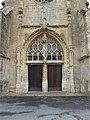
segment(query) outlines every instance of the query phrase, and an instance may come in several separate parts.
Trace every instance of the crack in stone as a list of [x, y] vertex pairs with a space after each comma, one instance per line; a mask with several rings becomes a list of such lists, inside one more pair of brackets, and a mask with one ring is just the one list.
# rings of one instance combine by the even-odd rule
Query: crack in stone
[[66, 112], [59, 114], [47, 114], [39, 115], [38, 118], [47, 117], [47, 116], [51, 116], [56, 115], [54, 116], [59, 116], [59, 118], [62, 118], [63, 115], [70, 115], [70, 113], [71, 111], [67, 112]]
[[51, 120], [56, 120], [56, 118], [52, 118]]
[[49, 116], [53, 116], [54, 115], [59, 116], [59, 114], [42, 114], [44, 115], [39, 115], [38, 118], [40, 118]]
[[78, 120], [83, 120], [83, 118], [81, 118], [81, 117], [77, 115], [74, 115], [72, 116]]
[[[61, 118], [65, 115], [71, 115], [70, 113], [71, 111], [67, 112], [66, 112], [59, 114], [49, 114], [39, 115], [38, 118], [46, 117], [49, 116], [53, 116], [54, 115], [59, 117], [60, 118]], [[82, 120], [84, 119], [79, 116], [77, 115], [72, 115], [72, 116], [78, 120]], [[57, 118], [54, 118], [50, 120], [55, 120]]]
[[10, 116], [18, 114], [31, 113], [35, 111], [24, 111], [22, 112], [0, 112], [0, 116]]
[[70, 115], [70, 113], [71, 111], [67, 112], [66, 112], [59, 114], [59, 117], [62, 118], [62, 116], [66, 115]]

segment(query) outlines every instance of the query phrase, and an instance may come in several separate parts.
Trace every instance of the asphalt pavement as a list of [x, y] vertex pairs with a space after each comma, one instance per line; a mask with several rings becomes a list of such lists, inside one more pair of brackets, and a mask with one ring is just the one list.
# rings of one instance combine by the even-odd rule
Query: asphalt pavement
[[81, 97], [75, 96], [77, 97], [61, 96], [50, 96], [52, 97], [46, 96], [13, 96], [1, 96], [0, 99], [0, 120], [90, 120], [90, 97], [84, 97], [86, 96]]

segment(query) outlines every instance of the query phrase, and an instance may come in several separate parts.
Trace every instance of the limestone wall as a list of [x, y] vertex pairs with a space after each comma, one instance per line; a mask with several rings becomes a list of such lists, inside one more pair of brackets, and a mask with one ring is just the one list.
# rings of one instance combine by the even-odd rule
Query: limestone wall
[[0, 92], [8, 92], [9, 91], [9, 87], [10, 73], [10, 68], [9, 70], [10, 66], [10, 60], [9, 49], [10, 35], [10, 21], [11, 19], [10, 14], [6, 16], [1, 12], [3, 11], [0, 11], [1, 13], [2, 18], [1, 19], [1, 37], [0, 42], [1, 40], [0, 45], [0, 49], [1, 47], [0, 54]]
[[0, 12], [0, 54], [1, 52], [1, 30], [2, 18], [2, 12]]
[[[78, 92], [87, 93], [88, 91], [88, 86], [89, 74], [88, 76], [89, 68], [89, 62], [88, 51], [89, 53], [88, 49], [88, 45], [87, 32], [88, 34], [87, 29], [89, 25], [89, 14], [86, 13], [87, 9], [85, 5], [85, 1], [84, 0], [82, 5], [82, 3], [78, 3], [78, 2], [75, 4], [73, 5], [75, 6], [71, 5], [75, 8], [73, 9], [72, 7], [72, 14], [73, 12], [72, 21], [72, 36], [73, 40], [74, 54], [74, 74], [75, 88], [76, 92]], [[85, 10], [83, 13], [82, 10]], [[74, 3], [73, 1], [72, 3]]]
[[87, 44], [86, 29], [86, 25], [85, 14], [84, 14], [80, 12], [78, 12], [78, 17], [79, 15], [78, 20], [78, 27], [79, 25], [78, 30], [79, 35], [78, 35], [80, 47], [79, 52], [80, 52], [79, 56], [80, 55], [78, 59], [80, 63], [80, 67], [81, 77], [80, 86], [81, 92], [86, 92], [86, 83], [88, 79], [88, 65], [87, 52], [88, 54]]
[[[85, 74], [84, 72], [82, 74], [82, 71], [85, 71], [83, 68], [87, 69], [89, 68], [83, 67], [82, 67], [81, 63], [79, 62], [83, 60], [80, 59], [84, 57], [82, 56], [86, 56], [87, 52], [87, 45], [86, 30], [85, 15], [79, 11], [83, 10], [81, 9], [86, 9], [85, 2], [85, 0], [78, 0], [76, 1], [72, 1], [72, 32], [73, 46], [74, 50], [73, 48], [74, 54], [74, 74], [75, 90], [77, 92], [85, 92], [85, 88], [85, 86], [84, 86], [85, 84], [82, 84], [82, 80], [83, 82], [82, 77], [83, 79], [82, 75], [87, 76], [87, 75], [86, 71]], [[81, 86], [82, 87], [84, 88], [83, 90], [82, 90]]]
[[80, 64], [78, 60], [80, 53], [79, 54], [80, 50], [79, 52], [80, 47], [78, 35], [78, 27], [77, 20], [78, 16], [77, 18], [77, 13], [78, 9], [80, 9], [79, 5], [77, 4], [79, 4], [77, 0], [77, 2], [73, 1], [72, 2], [72, 37], [73, 43], [72, 41], [73, 46], [74, 58], [73, 57], [74, 69], [73, 68], [74, 77], [75, 91], [76, 92], [80, 92]]
[[86, 28], [87, 32], [86, 30], [87, 36], [87, 43], [88, 55], [87, 54], [88, 58], [88, 70], [87, 75], [88, 73], [88, 79], [87, 77], [88, 81], [88, 91], [90, 96], [90, 7], [86, 14]]
[[33, 26], [37, 25], [41, 25], [43, 22], [43, 18], [45, 18], [48, 25], [67, 25], [67, 21], [66, 10], [67, 8], [66, 7], [67, 3], [66, 5], [66, 0], [60, 0], [60, 2], [57, 0], [52, 0], [52, 2], [50, 2], [47, 4], [45, 3], [41, 4], [41, 3], [34, 0], [35, 1], [31, 0], [24, 0], [23, 4], [24, 3], [23, 7], [24, 5], [23, 10], [24, 10], [23, 15], [24, 15], [23, 20], [23, 25], [35, 25]]
[[18, 10], [19, 6], [18, 2], [19, 4], [18, 0], [5, 0], [7, 6], [12, 7], [13, 7], [11, 19], [10, 23], [11, 27], [10, 43], [9, 46], [10, 61], [10, 69], [9, 67], [10, 75], [10, 81], [9, 79], [10, 85], [10, 89], [11, 87], [10, 91], [14, 91], [15, 92], [16, 83], [17, 75], [17, 49], [18, 35]]
[[[14, 0], [16, 1], [12, 1], [8, 0], [6, 1], [6, 5], [4, 9], [3, 8], [2, 11], [2, 19], [1, 32], [2, 30], [1, 35], [1, 59], [2, 63], [1, 64], [2, 68], [1, 77], [2, 75], [1, 80], [4, 81], [8, 81], [9, 85], [9, 89], [11, 92], [11, 89], [13, 89], [12, 91], [16, 92], [15, 91], [16, 79], [16, 63], [17, 59], [16, 61], [17, 55], [16, 57], [17, 51], [16, 53], [17, 49], [18, 33], [18, 16], [17, 18], [18, 10], [18, 1]], [[4, 10], [5, 9], [6, 11], [6, 15]], [[13, 10], [11, 9], [13, 6]]]
[[89, 34], [90, 29], [89, 27], [90, 25], [90, 21], [89, 23], [90, 19], [90, 16], [89, 18], [90, 14], [88, 9], [84, 14], [82, 12], [78, 12], [78, 23], [77, 21], [78, 27], [78, 34], [79, 32], [78, 36], [80, 48], [79, 49], [79, 55], [78, 59], [80, 63], [80, 72], [81, 76], [80, 77], [81, 79], [79, 83], [80, 83], [80, 91], [84, 93], [88, 94], [89, 90], [88, 87], [89, 89], [88, 85], [89, 85], [90, 78], [89, 74], [90, 68], [89, 58], [90, 60], [89, 53], [90, 46], [89, 43], [89, 36], [90, 32]]

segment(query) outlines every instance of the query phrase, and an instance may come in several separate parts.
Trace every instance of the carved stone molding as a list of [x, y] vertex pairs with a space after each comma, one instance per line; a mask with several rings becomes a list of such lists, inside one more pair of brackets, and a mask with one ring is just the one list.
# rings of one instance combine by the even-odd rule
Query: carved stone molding
[[29, 34], [27, 33], [25, 33], [25, 41], [29, 38]]
[[71, 14], [71, 8], [68, 8], [67, 10], [67, 14]]
[[37, 2], [45, 3], [54, 1], [52, 0], [34, 0]]
[[[64, 44], [66, 49], [69, 50], [69, 49], [65, 41], [64, 34], [62, 33], [58, 34], [58, 33], [50, 29], [46, 28], [43, 28], [39, 29], [34, 32], [30, 35], [29, 34], [25, 36], [27, 36], [27, 38], [25, 42], [24, 41], [23, 47], [25, 47], [29, 40], [29, 37], [31, 41], [36, 37], [40, 35], [41, 34], [47, 33], [48, 34], [52, 36], [52, 37], [56, 37], [54, 38], [59, 40], [60, 39], [63, 44]], [[28, 37], [28, 35], [29, 35], [29, 36]]]
[[2, 71], [3, 67], [3, 62], [4, 61], [0, 60], [0, 71]]

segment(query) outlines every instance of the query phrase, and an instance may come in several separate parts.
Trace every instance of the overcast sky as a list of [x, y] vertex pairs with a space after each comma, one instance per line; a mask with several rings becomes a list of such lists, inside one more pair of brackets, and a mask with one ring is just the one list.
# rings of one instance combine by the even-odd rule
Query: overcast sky
[[[0, 0], [0, 8], [3, 6], [1, 5], [2, 1], [3, 1], [5, 0]], [[86, 0], [89, 2], [90, 4], [90, 0]]]
[[0, 0], [0, 8], [2, 8], [2, 4], [1, 6], [2, 1], [3, 1], [5, 0]]

